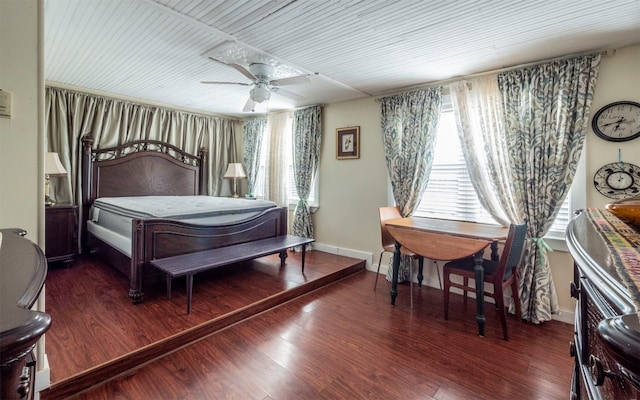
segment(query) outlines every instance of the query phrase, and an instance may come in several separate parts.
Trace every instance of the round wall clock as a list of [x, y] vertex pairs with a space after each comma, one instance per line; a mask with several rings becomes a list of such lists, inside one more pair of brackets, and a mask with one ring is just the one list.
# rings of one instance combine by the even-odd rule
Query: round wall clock
[[615, 162], [603, 166], [598, 170], [594, 176], [594, 186], [600, 193], [610, 198], [617, 199], [621, 199], [640, 195], [640, 167], [633, 164], [622, 162]]
[[622, 101], [609, 104], [597, 111], [592, 120], [592, 127], [595, 133], [601, 138], [608, 141], [619, 142], [631, 140], [640, 136], [640, 104], [632, 101]]

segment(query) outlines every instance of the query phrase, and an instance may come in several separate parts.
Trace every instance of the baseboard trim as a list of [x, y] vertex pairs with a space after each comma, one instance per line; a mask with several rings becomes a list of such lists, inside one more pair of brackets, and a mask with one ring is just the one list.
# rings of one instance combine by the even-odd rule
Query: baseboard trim
[[371, 271], [373, 260], [373, 255], [370, 253], [349, 249], [328, 245], [317, 242], [313, 244], [314, 249], [331, 254], [363, 260], [365, 260], [366, 264], [366, 269]]
[[36, 371], [35, 382], [34, 386], [35, 396], [34, 395], [35, 400], [39, 400], [39, 392], [46, 389], [50, 387], [50, 368], [47, 355], [45, 353], [43, 356], [43, 361], [40, 369]]

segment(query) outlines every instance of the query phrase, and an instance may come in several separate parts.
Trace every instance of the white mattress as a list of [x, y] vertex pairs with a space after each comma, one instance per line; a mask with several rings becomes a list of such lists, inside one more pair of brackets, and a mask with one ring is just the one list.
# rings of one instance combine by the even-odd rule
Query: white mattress
[[131, 222], [133, 218], [165, 218], [177, 220], [199, 225], [214, 225], [240, 221], [256, 216], [266, 210], [277, 206], [274, 202], [255, 199], [229, 198], [202, 196], [143, 196], [135, 197], [100, 198], [93, 203], [89, 220], [87, 222], [87, 228], [90, 233], [118, 250], [127, 256], [131, 256]]
[[196, 218], [229, 214], [236, 214], [257, 211], [261, 212], [265, 210], [276, 206], [275, 202], [263, 200], [238, 198], [202, 196], [135, 196], [133, 197], [108, 197], [96, 199], [93, 204], [94, 207], [111, 211], [120, 215], [136, 218], [168, 218], [175, 219]]

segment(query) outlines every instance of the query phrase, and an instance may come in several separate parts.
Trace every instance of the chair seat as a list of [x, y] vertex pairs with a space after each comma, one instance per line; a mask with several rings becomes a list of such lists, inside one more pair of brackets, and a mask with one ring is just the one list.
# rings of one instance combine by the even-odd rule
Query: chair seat
[[[444, 265], [444, 268], [449, 269], [454, 269], [458, 271], [457, 274], [466, 276], [474, 279], [475, 273], [475, 261], [473, 257], [469, 257], [449, 262]], [[499, 265], [499, 262], [487, 259], [483, 259], [484, 277], [486, 281], [493, 281], [496, 271]]]

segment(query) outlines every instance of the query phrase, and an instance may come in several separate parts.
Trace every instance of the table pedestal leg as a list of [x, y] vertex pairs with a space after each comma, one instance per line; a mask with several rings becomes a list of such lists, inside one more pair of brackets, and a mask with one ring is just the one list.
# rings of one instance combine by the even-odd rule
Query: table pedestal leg
[[476, 319], [478, 326], [479, 336], [484, 336], [485, 317], [484, 314], [484, 280], [483, 257], [483, 252], [478, 252], [474, 257], [474, 261], [475, 265], [474, 269], [475, 275], [476, 295], [477, 311]]
[[392, 282], [390, 294], [391, 296], [391, 304], [395, 306], [395, 300], [397, 296], [397, 291], [398, 275], [401, 255], [400, 250], [401, 246], [400, 243], [396, 242], [395, 247], [393, 259], [392, 270]]

